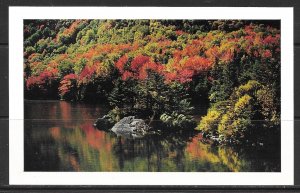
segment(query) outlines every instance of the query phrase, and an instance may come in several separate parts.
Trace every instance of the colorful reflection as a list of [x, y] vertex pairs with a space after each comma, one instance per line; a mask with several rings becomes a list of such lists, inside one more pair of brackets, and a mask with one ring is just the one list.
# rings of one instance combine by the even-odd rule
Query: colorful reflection
[[[106, 106], [95, 105], [73, 104], [62, 101], [44, 101], [40, 102], [32, 101], [25, 101], [25, 108], [28, 118], [25, 122], [25, 171], [117, 171], [136, 172], [140, 171], [151, 172], [229, 172], [256, 171], [280, 171], [280, 155], [276, 155], [270, 150], [253, 151], [246, 149], [217, 146], [201, 142], [202, 135], [195, 132], [166, 132], [159, 135], [153, 135], [140, 139], [128, 139], [124, 137], [118, 136], [111, 132], [107, 132], [96, 129], [92, 126], [94, 119], [105, 114], [107, 110]], [[162, 127], [159, 122], [152, 125], [157, 128]], [[42, 120], [39, 116], [43, 116]]]

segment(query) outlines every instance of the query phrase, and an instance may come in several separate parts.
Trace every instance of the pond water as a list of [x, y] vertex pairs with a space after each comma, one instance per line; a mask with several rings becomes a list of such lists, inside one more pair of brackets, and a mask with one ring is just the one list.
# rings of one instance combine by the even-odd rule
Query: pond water
[[[113, 171], [136, 172], [142, 171], [147, 172], [240, 172], [269, 171], [280, 172], [280, 152], [278, 148], [260, 149], [211, 145], [206, 143], [201, 142], [202, 135], [196, 131], [184, 132], [169, 132], [158, 135], [151, 135], [147, 137], [139, 139], [131, 139], [117, 135], [112, 132], [102, 131], [93, 127], [95, 119], [102, 116], [107, 113], [109, 109], [105, 106], [97, 104], [70, 103], [65, 101], [25, 100], [25, 140], [25, 171]], [[195, 113], [195, 116], [198, 120], [204, 110], [197, 107], [199, 114]]]

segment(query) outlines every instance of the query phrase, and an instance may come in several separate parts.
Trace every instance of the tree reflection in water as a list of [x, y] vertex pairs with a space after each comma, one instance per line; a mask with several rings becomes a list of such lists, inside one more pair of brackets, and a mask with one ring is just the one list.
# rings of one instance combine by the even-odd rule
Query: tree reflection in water
[[[25, 171], [102, 171], [107, 172], [111, 171], [138, 172], [142, 171], [147, 172], [219, 172], [280, 171], [280, 153], [274, 153], [279, 147], [269, 147], [259, 150], [255, 148], [220, 146], [203, 143], [201, 134], [195, 131], [185, 131], [167, 130], [162, 126], [160, 122], [153, 122], [152, 126], [154, 129], [164, 131], [159, 134], [154, 134], [138, 139], [127, 138], [123, 136], [118, 136], [112, 132], [102, 131], [94, 128], [92, 117], [96, 117], [94, 107], [78, 106], [56, 104], [65, 102], [58, 102], [49, 104], [48, 105], [53, 111], [62, 112], [59, 108], [65, 107], [64, 118], [61, 114], [49, 115], [49, 119], [42, 120], [38, 119], [25, 120]], [[37, 119], [39, 114], [36, 107], [31, 104], [31, 111]], [[47, 117], [45, 113], [41, 113], [43, 117]], [[48, 111], [46, 104], [44, 110]], [[97, 112], [101, 112], [97, 108]]]
[[[201, 143], [202, 135], [194, 131], [186, 132], [176, 131], [150, 135], [140, 139], [134, 139], [121, 136], [117, 136], [111, 132], [101, 131], [96, 129], [90, 124], [82, 124], [79, 128], [72, 129], [53, 127], [49, 129], [51, 136], [55, 141], [55, 147], [61, 163], [66, 170], [83, 171], [136, 171], [159, 172], [189, 172], [193, 171], [210, 172], [228, 172], [251, 171], [265, 171], [261, 169], [266, 169], [270, 171], [278, 171], [278, 167], [270, 166], [270, 160], [265, 160], [254, 161], [259, 158], [254, 156], [254, 159], [248, 158], [245, 150], [241, 151], [225, 146], [216, 146], [209, 144]], [[259, 162], [263, 163], [263, 168], [258, 165]]]

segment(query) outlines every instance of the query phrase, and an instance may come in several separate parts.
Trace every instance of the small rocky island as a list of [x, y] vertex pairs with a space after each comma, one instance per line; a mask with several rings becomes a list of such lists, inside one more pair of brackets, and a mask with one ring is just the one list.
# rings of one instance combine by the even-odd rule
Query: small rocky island
[[97, 119], [94, 125], [96, 127], [103, 130], [110, 130], [116, 134], [122, 136], [129, 138], [139, 138], [143, 137], [147, 134], [148, 134], [150, 127], [146, 124], [144, 120], [135, 118], [134, 116], [128, 116], [123, 118], [118, 122], [114, 125], [112, 122], [108, 117], [104, 116], [101, 118]]

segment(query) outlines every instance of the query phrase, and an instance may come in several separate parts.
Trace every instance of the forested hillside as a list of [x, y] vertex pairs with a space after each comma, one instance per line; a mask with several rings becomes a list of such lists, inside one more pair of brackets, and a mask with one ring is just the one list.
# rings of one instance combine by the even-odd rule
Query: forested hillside
[[[109, 104], [111, 109], [108, 114], [114, 122], [127, 115], [135, 115], [143, 118], [160, 119], [167, 125], [171, 127], [184, 128], [193, 127], [209, 135], [217, 136], [221, 141], [233, 141], [237, 143], [248, 141], [262, 141], [279, 135], [280, 111], [280, 21], [194, 20], [24, 20], [24, 80], [25, 99], [60, 99], [72, 101], [100, 102]], [[196, 123], [192, 115], [195, 110], [195, 104], [209, 103], [207, 115], [202, 117], [200, 123]]]

